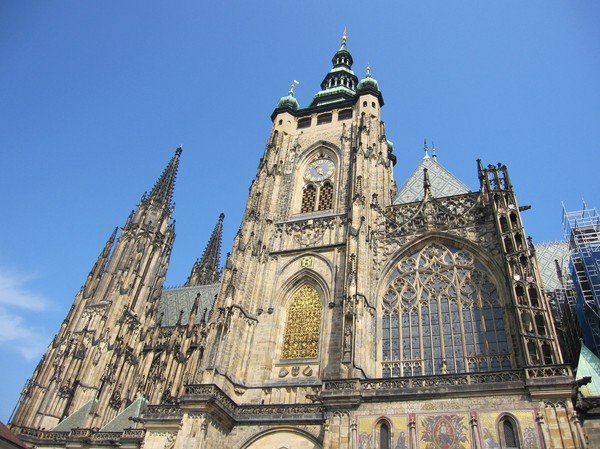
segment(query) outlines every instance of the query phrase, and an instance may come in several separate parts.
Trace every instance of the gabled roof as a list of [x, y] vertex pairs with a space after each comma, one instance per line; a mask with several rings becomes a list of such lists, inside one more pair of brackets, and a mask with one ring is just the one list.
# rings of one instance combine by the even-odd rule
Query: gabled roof
[[423, 200], [424, 194], [424, 178], [423, 171], [427, 168], [430, 184], [430, 190], [432, 197], [437, 198], [469, 193], [470, 189], [453, 175], [439, 163], [435, 157], [425, 156], [415, 170], [407, 180], [403, 186], [398, 192], [393, 200], [393, 204], [401, 204], [414, 202]]
[[547, 291], [553, 291], [562, 287], [558, 274], [555, 260], [557, 260], [564, 280], [569, 274], [569, 266], [570, 252], [568, 243], [564, 241], [560, 242], [541, 243], [535, 245], [537, 259], [545, 289]]
[[93, 407], [97, 401], [96, 399], [92, 399], [86, 403], [81, 407], [73, 413], [58, 424], [58, 425], [51, 429], [53, 431], [62, 431], [66, 432], [76, 428], [85, 428], [88, 416], [91, 412]]
[[126, 429], [137, 427], [137, 423], [129, 418], [138, 418], [147, 402], [145, 398], [140, 397], [130, 405], [112, 420], [107, 423], [104, 427], [100, 429], [100, 432], [122, 432]]
[[[16, 434], [12, 433], [0, 420], [0, 447], [27, 448], [27, 445], [20, 440]], [[6, 442], [6, 444], [3, 444], [2, 441]]]
[[586, 377], [591, 377], [591, 382], [586, 385], [579, 386], [579, 391], [583, 396], [588, 397], [600, 396], [600, 359], [582, 343], [579, 361], [577, 368], [576, 380], [580, 380]]
[[205, 309], [211, 310], [215, 297], [219, 290], [220, 284], [167, 289], [162, 291], [157, 310], [157, 319], [161, 321], [161, 327], [176, 326], [181, 313], [181, 324], [184, 325], [188, 324], [191, 310], [195, 301], [196, 296], [200, 294], [196, 321], [199, 322], [202, 318]]

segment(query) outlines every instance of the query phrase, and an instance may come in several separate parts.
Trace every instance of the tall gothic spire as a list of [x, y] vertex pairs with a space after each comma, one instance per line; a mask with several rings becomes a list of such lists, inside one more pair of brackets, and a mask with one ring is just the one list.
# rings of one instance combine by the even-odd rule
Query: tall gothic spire
[[179, 158], [182, 152], [182, 148], [178, 147], [175, 152], [175, 154], [156, 183], [147, 199], [151, 201], [159, 203], [163, 205], [169, 205], [171, 201], [179, 162]]
[[201, 259], [196, 261], [192, 269], [191, 273], [184, 286], [210, 285], [219, 282], [220, 274], [219, 266], [220, 258], [220, 252], [222, 237], [222, 226], [225, 214], [221, 213]]

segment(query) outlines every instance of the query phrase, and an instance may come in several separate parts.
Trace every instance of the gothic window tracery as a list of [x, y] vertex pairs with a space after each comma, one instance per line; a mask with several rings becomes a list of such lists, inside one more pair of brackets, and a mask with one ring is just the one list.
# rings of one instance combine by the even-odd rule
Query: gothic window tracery
[[472, 372], [507, 369], [512, 368], [504, 325], [503, 312], [497, 288], [489, 271], [470, 251], [439, 243], [431, 243], [417, 251], [404, 257], [396, 264], [390, 281], [382, 298], [382, 377], [393, 377]]
[[315, 288], [309, 285], [305, 285], [298, 290], [293, 296], [290, 302], [284, 334], [282, 357], [284, 359], [310, 359], [318, 357], [322, 307], [322, 302], [319, 294]]

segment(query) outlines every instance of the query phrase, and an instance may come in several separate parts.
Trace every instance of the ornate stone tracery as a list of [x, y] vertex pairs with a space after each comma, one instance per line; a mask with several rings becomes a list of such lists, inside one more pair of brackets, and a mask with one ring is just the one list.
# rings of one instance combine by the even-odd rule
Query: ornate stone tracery
[[417, 376], [421, 375], [459, 373], [508, 369], [512, 367], [504, 325], [502, 306], [498, 296], [497, 288], [489, 271], [470, 251], [436, 242], [431, 243], [399, 260], [392, 271], [391, 278], [381, 300], [382, 320], [382, 377]]
[[284, 338], [282, 356], [283, 359], [295, 359], [314, 358], [318, 357], [322, 304], [319, 294], [313, 286], [305, 285], [298, 290], [294, 295], [289, 306], [287, 320], [284, 333]]

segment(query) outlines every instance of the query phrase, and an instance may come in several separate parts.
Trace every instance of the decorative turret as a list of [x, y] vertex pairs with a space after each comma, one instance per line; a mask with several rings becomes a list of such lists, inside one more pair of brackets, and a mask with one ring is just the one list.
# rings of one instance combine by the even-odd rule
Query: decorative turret
[[281, 98], [278, 103], [277, 108], [286, 108], [294, 110], [296, 110], [299, 108], [299, 104], [293, 94], [295, 86], [296, 85], [292, 84], [289, 91], [288, 95]]
[[221, 273], [219, 269], [220, 255], [220, 250], [222, 238], [222, 226], [225, 214], [221, 213], [217, 224], [214, 229], [201, 259], [196, 261], [188, 278], [185, 284], [186, 287], [215, 284], [219, 282]]
[[182, 152], [182, 147], [177, 147], [175, 154], [148, 196], [146, 200], [152, 202], [159, 203], [163, 205], [170, 205], [173, 192], [179, 162], [179, 158]]
[[379, 102], [379, 107], [383, 106], [384, 103], [382, 95], [379, 89], [378, 81], [374, 78], [373, 78], [370, 72], [371, 68], [369, 64], [366, 69], [367, 72], [364, 78], [359, 82], [357, 87], [357, 91], [359, 95], [371, 94], [377, 97]]
[[367, 66], [366, 71], [367, 69], [367, 72], [365, 76], [359, 83], [357, 89], [358, 91], [365, 90], [369, 89], [374, 91], [379, 92], [379, 88], [377, 80], [373, 78], [370, 72], [371, 68], [370, 66]]
[[351, 98], [355, 95], [358, 83], [358, 79], [352, 70], [353, 59], [346, 47], [346, 32], [344, 32], [340, 49], [334, 55], [332, 59], [333, 67], [325, 77], [321, 84], [321, 91], [316, 94], [309, 106], [310, 107], [333, 103]]

